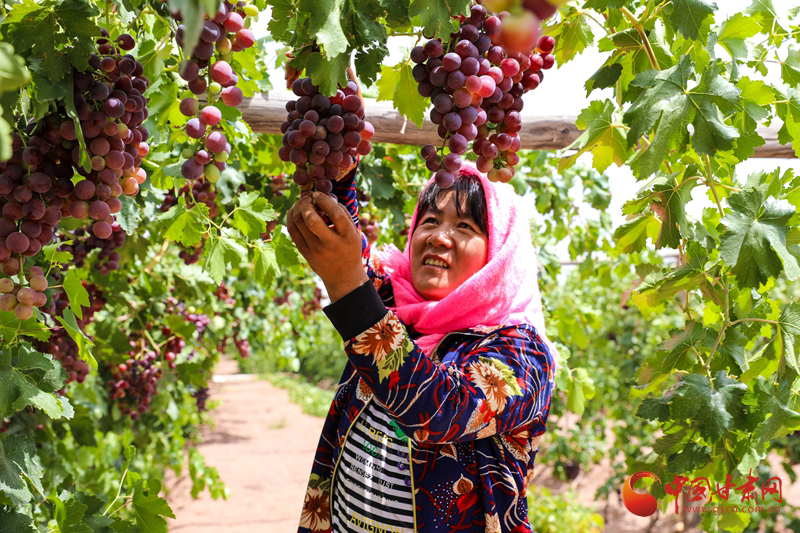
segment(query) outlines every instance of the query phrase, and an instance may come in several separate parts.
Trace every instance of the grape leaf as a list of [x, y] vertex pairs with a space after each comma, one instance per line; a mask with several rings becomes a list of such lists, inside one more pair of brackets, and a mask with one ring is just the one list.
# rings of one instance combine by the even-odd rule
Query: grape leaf
[[589, 0], [585, 3], [584, 7], [594, 9], [598, 11], [602, 11], [606, 9], [612, 10], [616, 10], [628, 4], [628, 0]]
[[701, 436], [710, 439], [719, 439], [730, 429], [741, 426], [744, 421], [745, 416], [742, 398], [749, 387], [745, 384], [726, 376], [725, 371], [720, 371], [715, 375], [714, 384], [710, 383], [706, 376], [695, 374], [685, 375], [676, 389], [670, 409], [673, 418], [683, 420], [691, 420], [694, 426], [698, 429]]
[[614, 62], [615, 63], [608, 64], [602, 67], [597, 71], [586, 81], [585, 86], [587, 93], [587, 98], [593, 90], [607, 88], [613, 86], [621, 76], [623, 68], [620, 63]]
[[684, 207], [691, 199], [691, 191], [697, 184], [696, 180], [686, 179], [678, 183], [677, 179], [678, 173], [667, 176], [658, 176], [651, 182], [653, 186], [650, 207], [658, 215], [662, 222], [658, 237], [655, 244], [657, 250], [664, 247], [677, 248], [680, 244], [683, 230], [688, 230], [688, 224]]
[[674, 30], [678, 31], [690, 39], [697, 40], [703, 32], [703, 23], [707, 17], [713, 13], [717, 8], [716, 3], [705, 0], [673, 0], [672, 5], [665, 8], [664, 11], [666, 14], [665, 20]]
[[730, 18], [723, 22], [717, 33], [717, 43], [721, 46], [726, 49], [733, 59], [739, 59], [748, 57], [748, 50], [746, 39], [754, 35], [759, 32], [759, 26], [753, 18], [740, 13], [736, 13]]
[[796, 86], [800, 83], [800, 49], [794, 46], [790, 46], [788, 51], [787, 58], [781, 65], [781, 75], [784, 82], [791, 87]]
[[760, 25], [762, 33], [770, 34], [775, 31], [781, 31], [780, 25], [775, 24], [778, 17], [777, 12], [771, 0], [753, 0], [752, 4], [746, 9], [745, 14], [749, 15]]
[[698, 361], [697, 354], [698, 350], [709, 351], [713, 345], [717, 335], [713, 328], [704, 328], [700, 322], [690, 321], [686, 325], [684, 330], [678, 332], [660, 346], [660, 350], [669, 350], [667, 354], [662, 356], [660, 363], [660, 371], [667, 373], [676, 369], [681, 370], [689, 370]]
[[456, 22], [450, 17], [466, 14], [470, 4], [469, 0], [413, 0], [409, 6], [408, 13], [410, 17], [419, 17], [423, 30], [423, 34], [432, 38], [439, 37], [445, 38], [451, 33], [457, 30]]
[[579, 156], [590, 150], [594, 156], [593, 165], [597, 171], [603, 173], [612, 162], [621, 167], [627, 158], [631, 155], [632, 151], [626, 144], [626, 135], [623, 130], [624, 126], [614, 104], [609, 100], [591, 102], [589, 106], [581, 112], [576, 121], [576, 126], [584, 131], [566, 150], [579, 150], [575, 154], [559, 161], [559, 168], [563, 170], [573, 165]]
[[156, 217], [166, 229], [164, 234], [164, 238], [176, 241], [187, 246], [194, 246], [201, 242], [207, 230], [206, 221], [208, 217], [209, 209], [204, 203], [196, 204], [190, 209], [186, 209], [185, 202], [182, 198], [177, 205], [175, 205], [166, 212]]
[[661, 72], [647, 71], [638, 75], [631, 84], [646, 89], [631, 106], [624, 116], [624, 122], [630, 126], [627, 138], [630, 148], [647, 132], [654, 129], [649, 145], [636, 160], [637, 178], [642, 179], [657, 171], [670, 149], [682, 147], [688, 134], [687, 125], [692, 122], [695, 131], [691, 138], [695, 149], [701, 153], [711, 153], [716, 150], [727, 150], [732, 148], [734, 139], [738, 136], [738, 130], [725, 124], [722, 111], [730, 110], [739, 100], [739, 90], [718, 73], [722, 67], [717, 63], [712, 63], [705, 69], [698, 85], [693, 90], [688, 90], [688, 81], [692, 71], [692, 62], [689, 55], [683, 55], [677, 65]]
[[233, 213], [234, 224], [243, 234], [252, 239], [258, 239], [262, 233], [266, 232], [266, 222], [274, 220], [276, 216], [276, 212], [266, 198], [261, 197], [258, 191], [251, 191], [251, 192], [239, 195], [238, 200], [239, 206]]
[[12, 361], [12, 350], [7, 348], [0, 352], [0, 418], [5, 418], [29, 405], [42, 409], [52, 418], [71, 418], [75, 412], [66, 397], [56, 397], [53, 393], [62, 387], [67, 377], [59, 362], [53, 360], [51, 356], [37, 352], [24, 343], [17, 347], [17, 357]]
[[271, 17], [267, 27], [272, 37], [277, 41], [281, 41], [285, 42], [290, 39], [289, 28], [293, 19], [294, 9], [294, 3], [290, 0], [266, 0], [266, 4], [272, 7]]
[[316, 52], [309, 55], [306, 64], [307, 73], [311, 76], [313, 83], [318, 86], [321, 93], [331, 97], [335, 93], [339, 86], [346, 86], [347, 80], [346, 68], [350, 65], [350, 54], [348, 53], [338, 55], [331, 59], [325, 57]]
[[84, 286], [83, 282], [75, 270], [69, 270], [64, 278], [63, 286], [69, 301], [69, 305], [77, 317], [82, 320], [83, 318], [82, 311], [82, 307], [90, 307], [91, 304], [88, 292]]
[[639, 215], [616, 228], [613, 235], [617, 250], [623, 253], [630, 253], [644, 249], [647, 237], [651, 236], [659, 230], [660, 225], [650, 211], [646, 213]]
[[701, 466], [705, 466], [711, 459], [711, 448], [694, 442], [689, 442], [676, 453], [669, 456], [667, 462], [667, 473], [672, 474], [684, 475], [688, 472], [690, 472]]
[[83, 518], [88, 508], [86, 504], [80, 502], [73, 498], [63, 502], [59, 499], [55, 499], [56, 509], [56, 519], [61, 533], [92, 533], [92, 529], [87, 525], [83, 523]]
[[582, 415], [585, 409], [586, 401], [594, 397], [595, 393], [595, 389], [594, 382], [585, 368], [576, 368], [570, 377], [566, 387], [567, 399], [567, 408], [579, 416]]
[[320, 46], [325, 56], [330, 59], [346, 52], [348, 47], [348, 41], [341, 24], [344, 0], [300, 0], [299, 7], [302, 11], [310, 14], [309, 34], [316, 39], [316, 43]]
[[33, 522], [31, 518], [23, 514], [21, 514], [12, 508], [0, 507], [0, 533], [38, 533], [38, 529], [33, 526]]
[[379, 91], [378, 101], [391, 100], [394, 108], [414, 123], [418, 128], [422, 128], [425, 112], [429, 105], [428, 100], [422, 97], [417, 90], [417, 85], [411, 73], [412, 68], [407, 62], [393, 67], [381, 66], [381, 76], [377, 84]]
[[243, 262], [247, 260], [247, 253], [243, 246], [233, 239], [225, 236], [217, 236], [215, 232], [206, 239], [203, 253], [205, 260], [204, 267], [218, 285], [222, 281], [227, 271], [227, 264], [230, 263], [238, 267], [237, 260]]
[[661, 301], [670, 301], [680, 291], [688, 291], [704, 285], [705, 290], [714, 290], [713, 286], [709, 280], [709, 276], [714, 278], [714, 271], [719, 269], [715, 265], [708, 271], [704, 268], [708, 258], [707, 253], [699, 242], [690, 241], [687, 247], [688, 261], [683, 265], [666, 273], [664, 276], [641, 283], [636, 289], [636, 292], [646, 297], [649, 304], [655, 307]]
[[0, 92], [7, 91], [12, 91], [24, 86], [30, 82], [30, 75], [23, 59], [14, 53], [14, 48], [8, 43], [0, 42]]
[[585, 50], [587, 46], [593, 43], [594, 38], [586, 14], [571, 6], [560, 23], [552, 27], [548, 28], [548, 33], [556, 38], [558, 45], [553, 52], [559, 64], [566, 63]]
[[[282, 268], [290, 268], [306, 264], [305, 260], [299, 252], [291, 239], [281, 231], [279, 226], [273, 234], [272, 244], [276, 257], [278, 265]], [[302, 272], [301, 268], [298, 272]]]
[[800, 374], [800, 365], [795, 348], [800, 338], [800, 303], [795, 302], [787, 305], [782, 309], [780, 316], [777, 320], [776, 334], [770, 342], [764, 355], [769, 358], [773, 359], [778, 355], [784, 358], [790, 367]]
[[779, 433], [800, 427], [800, 414], [789, 407], [792, 400], [792, 392], [788, 381], [783, 380], [776, 385], [762, 376], [757, 376], [753, 391], [744, 396], [744, 403], [754, 407], [748, 417], [749, 425], [756, 425], [752, 435], [760, 448]]
[[796, 210], [787, 200], [778, 200], [772, 197], [764, 198], [763, 191], [756, 189], [746, 189], [732, 195], [727, 200], [732, 211], [720, 221], [727, 229], [721, 237], [720, 256], [732, 269], [739, 284], [746, 287], [757, 288], [762, 283], [766, 283], [769, 278], [776, 277], [785, 269], [787, 279], [794, 280], [800, 276], [800, 266], [797, 259], [786, 249], [787, 222]]
[[137, 526], [144, 532], [151, 533], [167, 533], [167, 522], [163, 517], [176, 518], [165, 499], [158, 496], [161, 489], [161, 485], [159, 481], [151, 480], [146, 488], [144, 480], [139, 480], [134, 487], [131, 505]]
[[26, 335], [41, 340], [47, 340], [50, 336], [50, 332], [46, 325], [38, 320], [36, 314], [28, 320], [20, 321], [13, 312], [0, 311], [0, 338], [10, 343], [10, 341], [19, 335]]
[[62, 316], [56, 318], [65, 328], [67, 332], [76, 344], [78, 348], [78, 353], [81, 358], [87, 361], [95, 371], [98, 367], [97, 362], [90, 349], [94, 344], [83, 332], [78, 325], [74, 315], [70, 309], [65, 309]]
[[391, 27], [407, 26], [410, 21], [409, 19], [408, 4], [407, 0], [376, 0], [386, 11], [386, 18]]
[[279, 271], [279, 267], [275, 251], [271, 243], [257, 241], [254, 250], [254, 274], [256, 281], [264, 287], [270, 287], [274, 278], [275, 274]]
[[658, 420], [665, 422], [671, 419], [669, 405], [672, 399], [674, 393], [670, 392], [666, 396], [657, 398], [645, 398], [638, 407], [635, 416], [648, 420]]
[[783, 119], [783, 124], [778, 132], [778, 141], [784, 143], [792, 143], [796, 155], [800, 158], [800, 88], [789, 88], [785, 101], [776, 104], [776, 112], [779, 118]]
[[81, 492], [74, 495], [74, 499], [87, 506], [83, 519], [83, 523], [90, 527], [90, 530], [96, 533], [105, 533], [109, 532], [109, 526], [113, 523], [113, 519], [102, 515], [102, 509], [105, 505], [105, 502], [96, 496]]
[[388, 49], [385, 44], [379, 43], [375, 47], [364, 49], [360, 49], [356, 51], [354, 63], [358, 76], [367, 86], [371, 86], [378, 78], [383, 60], [389, 54]]
[[0, 491], [16, 505], [22, 505], [28, 503], [35, 495], [29, 490], [27, 482], [29, 482], [38, 490], [39, 494], [45, 493], [41, 484], [43, 472], [36, 453], [36, 446], [33, 439], [20, 435], [12, 435], [0, 441]]

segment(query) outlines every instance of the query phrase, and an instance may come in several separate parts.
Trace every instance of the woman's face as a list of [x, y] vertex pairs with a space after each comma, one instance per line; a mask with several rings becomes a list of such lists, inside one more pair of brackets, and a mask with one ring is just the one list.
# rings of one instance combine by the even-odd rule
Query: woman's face
[[[436, 213], [429, 209], [423, 213], [411, 238], [411, 276], [414, 287], [418, 293], [428, 300], [440, 300], [447, 296], [486, 264], [488, 256], [488, 237], [481, 232], [474, 220], [466, 215], [466, 208], [462, 209], [462, 217], [458, 216], [455, 204], [455, 191], [447, 190], [439, 194], [436, 204], [442, 212]], [[430, 264], [430, 260], [438, 260], [437, 264]], [[443, 261], [445, 266], [438, 262]]]

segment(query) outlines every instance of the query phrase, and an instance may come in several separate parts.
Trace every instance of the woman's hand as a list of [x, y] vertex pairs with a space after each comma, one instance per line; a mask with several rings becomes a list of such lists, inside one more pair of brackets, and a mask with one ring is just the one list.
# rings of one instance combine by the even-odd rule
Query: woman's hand
[[[316, 192], [312, 204], [312, 198], [304, 197], [297, 201], [287, 214], [287, 229], [298, 250], [305, 258], [311, 267], [322, 279], [332, 303], [360, 286], [369, 279], [362, 264], [361, 254], [362, 248], [360, 235], [345, 207], [326, 194]], [[317, 213], [315, 204], [325, 213], [333, 223], [333, 227], [329, 227]]]

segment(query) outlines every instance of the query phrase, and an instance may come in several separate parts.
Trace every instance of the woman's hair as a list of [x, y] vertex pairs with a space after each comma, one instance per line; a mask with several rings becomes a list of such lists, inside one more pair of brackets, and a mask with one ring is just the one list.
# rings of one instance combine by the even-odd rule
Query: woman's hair
[[434, 181], [419, 195], [417, 215], [414, 221], [414, 228], [416, 229], [423, 214], [429, 209], [437, 215], [441, 210], [437, 207], [437, 199], [440, 193], [450, 189], [455, 191], [456, 208], [458, 216], [465, 216], [461, 209], [462, 205], [462, 195], [466, 195], [466, 215], [473, 219], [483, 234], [488, 236], [487, 224], [487, 209], [486, 200], [482, 185], [479, 179], [471, 174], [460, 172], [457, 176], [451, 188], [442, 190]]

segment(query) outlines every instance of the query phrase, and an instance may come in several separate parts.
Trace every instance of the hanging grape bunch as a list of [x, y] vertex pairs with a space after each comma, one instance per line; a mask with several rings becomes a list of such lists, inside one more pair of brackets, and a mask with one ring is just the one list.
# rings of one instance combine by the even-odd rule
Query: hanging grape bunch
[[366, 120], [362, 101], [358, 94], [358, 84], [351, 79], [345, 87], [340, 87], [334, 96], [328, 97], [320, 93], [309, 77], [294, 80], [292, 90], [298, 99], [287, 102], [286, 109], [288, 113], [287, 120], [282, 123], [283, 144], [278, 153], [282, 161], [295, 163], [296, 167], [293, 177], [294, 182], [305, 191], [314, 190], [330, 194], [332, 190], [332, 182], [353, 166], [358, 155], [367, 155], [371, 150], [370, 140], [375, 132], [373, 126]]
[[[180, 64], [179, 74], [188, 84], [189, 90], [196, 95], [206, 95], [207, 103], [201, 107], [199, 100], [192, 97], [183, 99], [180, 104], [180, 112], [188, 118], [184, 131], [194, 144], [184, 149], [182, 155], [186, 160], [181, 168], [183, 178], [195, 180], [205, 177], [210, 183], [216, 183], [225, 167], [232, 148], [221, 127], [222, 113], [217, 105], [219, 101], [230, 107], [239, 106], [243, 100], [243, 92], [237, 87], [238, 77], [231, 65], [233, 54], [253, 46], [255, 39], [254, 33], [248, 28], [251, 17], [258, 15], [258, 8], [240, 1], [234, 5], [226, 1], [221, 4], [216, 14], [204, 22], [199, 42], [195, 47], [190, 58]], [[175, 40], [183, 48], [185, 27], [182, 23], [178, 28]], [[176, 12], [172, 15], [180, 20], [180, 14]]]
[[[440, 188], [450, 188], [471, 141], [473, 151], [477, 156], [476, 167], [486, 173], [491, 181], [509, 182], [514, 174], [514, 167], [519, 161], [520, 140], [518, 135], [521, 125], [522, 95], [538, 86], [544, 78], [542, 70], [551, 68], [555, 62], [552, 52], [556, 41], [550, 36], [541, 37], [537, 45], [538, 26], [520, 25], [519, 20], [489, 13], [482, 4], [472, 6], [469, 17], [463, 17], [459, 30], [445, 44], [435, 38], [411, 50], [411, 58], [416, 64], [412, 71], [422, 97], [431, 97], [433, 107], [430, 112], [430, 120], [438, 126], [438, 135], [444, 141], [439, 148], [431, 144], [422, 147], [421, 154]], [[505, 48], [504, 43], [511, 43], [512, 49]], [[443, 154], [446, 145], [450, 153]], [[508, 20], [507, 30], [502, 26]]]
[[49, 284], [41, 268], [33, 267], [28, 270], [28, 286], [22, 286], [14, 282], [11, 277], [0, 278], [0, 310], [13, 312], [19, 320], [26, 320], [32, 317], [34, 312], [34, 307], [43, 307], [47, 301], [47, 297], [44, 292]]

